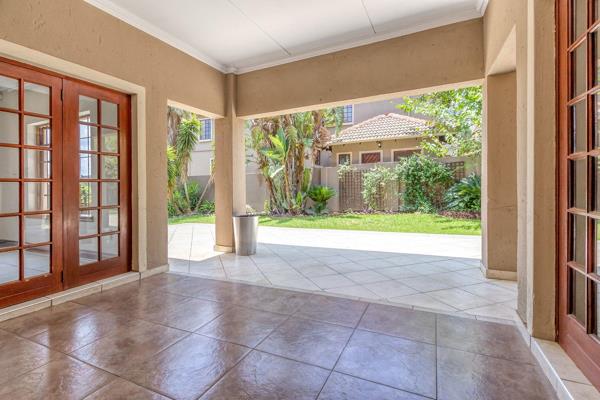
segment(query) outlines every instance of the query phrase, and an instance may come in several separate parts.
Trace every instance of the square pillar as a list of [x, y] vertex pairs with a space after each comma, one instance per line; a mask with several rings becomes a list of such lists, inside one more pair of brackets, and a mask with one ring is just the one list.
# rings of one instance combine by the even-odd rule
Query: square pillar
[[237, 85], [237, 76], [229, 73], [226, 77], [226, 116], [216, 120], [215, 129], [215, 223], [216, 236], [215, 251], [234, 252], [233, 215], [246, 213], [245, 145], [244, 120], [237, 118], [236, 107]]
[[487, 76], [484, 86], [484, 109], [482, 147], [482, 265], [487, 278], [517, 280], [517, 240], [518, 232], [517, 199], [517, 144], [516, 71], [502, 74]]

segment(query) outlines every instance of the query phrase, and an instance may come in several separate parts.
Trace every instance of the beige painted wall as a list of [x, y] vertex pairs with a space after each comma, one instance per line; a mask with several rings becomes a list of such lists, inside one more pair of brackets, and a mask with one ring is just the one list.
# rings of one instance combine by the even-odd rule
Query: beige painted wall
[[482, 145], [482, 221], [482, 263], [486, 270], [487, 276], [491, 278], [504, 278], [516, 280], [517, 274], [517, 204], [516, 185], [517, 175], [516, 142], [516, 72], [488, 76], [484, 85], [484, 113]]
[[280, 114], [285, 111], [297, 109], [313, 109], [317, 106], [371, 100], [381, 97], [393, 98], [412, 91], [426, 91], [430, 88], [480, 80], [484, 75], [483, 52], [483, 19], [474, 19], [372, 44], [239, 75], [238, 112], [240, 116], [252, 116], [264, 114]]
[[214, 115], [224, 115], [224, 75], [218, 71], [80, 0], [59, 0], [47, 1], [25, 0], [2, 0], [0, 16], [0, 38], [144, 87], [146, 95], [145, 123], [146, 127], [146, 172], [149, 177], [145, 194], [147, 198], [147, 241], [153, 244], [147, 248], [147, 261], [150, 268], [167, 264], [166, 163], [165, 149], [166, 137], [166, 112], [167, 98], [187, 104]]

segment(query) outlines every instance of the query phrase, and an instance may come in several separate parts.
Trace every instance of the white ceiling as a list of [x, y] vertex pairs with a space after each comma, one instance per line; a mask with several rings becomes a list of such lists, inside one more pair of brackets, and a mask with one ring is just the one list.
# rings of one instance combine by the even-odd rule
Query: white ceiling
[[241, 73], [391, 38], [482, 16], [489, 0], [85, 0], [91, 4], [224, 72]]

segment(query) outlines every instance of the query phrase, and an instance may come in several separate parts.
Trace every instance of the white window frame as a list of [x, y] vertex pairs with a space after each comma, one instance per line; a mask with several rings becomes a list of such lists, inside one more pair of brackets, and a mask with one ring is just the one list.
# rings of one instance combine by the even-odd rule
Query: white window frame
[[338, 152], [340, 153], [336, 153], [336, 163], [338, 166], [343, 165], [339, 163], [339, 156], [342, 155], [349, 155], [350, 157], [350, 165], [351, 165], [353, 160], [352, 159], [352, 152]]
[[214, 136], [215, 124], [214, 120], [210, 118], [204, 118], [200, 120], [202, 122], [207, 120], [211, 121], [211, 139], [206, 139], [198, 140], [197, 144], [198, 143], [206, 143], [211, 142], [214, 140]]
[[419, 152], [422, 152], [422, 149], [418, 147], [412, 147], [410, 148], [399, 148], [391, 149], [390, 154], [390, 161], [392, 162], [396, 162], [394, 159], [394, 152], [397, 151], [404, 151], [415, 150], [419, 150]]
[[[369, 151], [360, 151], [359, 154], [359, 164], [364, 164], [362, 161], [362, 156], [363, 154], [372, 153], [379, 153], [380, 155], [380, 161], [378, 162], [383, 162], [383, 150], [371, 150]], [[369, 164], [371, 164], [370, 162]]]
[[343, 125], [353, 125], [354, 123], [355, 117], [354, 119], [355, 113], [355, 109], [354, 104], [349, 104], [351, 105], [341, 106], [344, 107], [350, 106], [352, 110], [352, 120], [349, 122], [343, 122], [342, 126]]

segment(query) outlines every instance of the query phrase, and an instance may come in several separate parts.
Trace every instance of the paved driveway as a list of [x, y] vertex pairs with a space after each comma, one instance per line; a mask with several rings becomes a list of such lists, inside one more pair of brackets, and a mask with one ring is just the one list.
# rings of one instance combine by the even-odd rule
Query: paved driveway
[[514, 319], [516, 304], [516, 282], [485, 279], [479, 269], [481, 254], [481, 238], [477, 236], [419, 234], [263, 227], [259, 227], [259, 244], [257, 254], [250, 257], [242, 257], [213, 251], [214, 237], [214, 225], [204, 224], [169, 225], [169, 256], [171, 271], [224, 280], [237, 281], [306, 291], [321, 292], [343, 297], [402, 305], [415, 308], [505, 319]]

